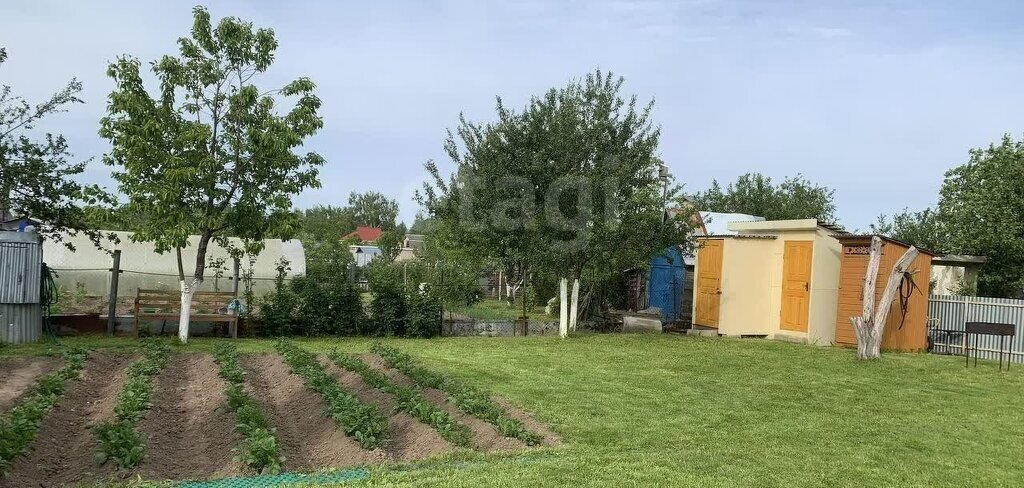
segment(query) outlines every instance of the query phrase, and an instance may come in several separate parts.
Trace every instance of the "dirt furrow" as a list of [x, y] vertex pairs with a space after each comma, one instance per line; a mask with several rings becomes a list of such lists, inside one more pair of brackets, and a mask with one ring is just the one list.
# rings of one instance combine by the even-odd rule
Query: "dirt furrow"
[[25, 357], [23, 358], [7, 358], [0, 361], [0, 414], [17, 405], [25, 394], [30, 391], [41, 377], [58, 369], [62, 366], [63, 362], [59, 357]]
[[7, 477], [0, 479], [0, 487], [11, 488], [63, 486], [68, 484], [107, 479], [114, 475], [114, 468], [109, 464], [101, 466], [96, 463], [97, 444], [92, 426], [112, 418], [117, 396], [126, 379], [126, 368], [139, 358], [135, 356], [93, 353], [86, 362], [80, 380], [68, 382], [64, 395], [42, 421], [41, 427], [28, 455], [15, 459]]
[[[445, 392], [432, 388], [422, 389], [425, 397], [435, 405], [444, 409], [457, 420], [470, 428], [474, 436], [474, 444], [478, 449], [488, 451], [508, 451], [526, 448], [525, 444], [516, 439], [506, 437], [497, 432], [491, 424], [477, 417], [465, 414], [451, 401]], [[359, 357], [371, 367], [385, 374], [398, 385], [408, 387], [415, 387], [414, 382], [402, 373], [386, 366], [382, 358], [375, 354], [364, 354]]]
[[421, 422], [408, 414], [397, 410], [395, 402], [392, 396], [366, 384], [359, 375], [343, 369], [333, 364], [326, 356], [320, 358], [328, 373], [338, 379], [343, 388], [357, 397], [364, 403], [376, 405], [388, 418], [388, 425], [391, 438], [384, 448], [391, 460], [398, 461], [406, 461], [422, 459], [455, 449], [452, 445], [444, 439], [430, 426]]
[[338, 429], [334, 421], [323, 416], [324, 404], [319, 394], [307, 388], [300, 377], [291, 373], [289, 368], [277, 354], [243, 356], [242, 364], [246, 372], [246, 390], [262, 409], [271, 427], [275, 428], [282, 454], [285, 458], [284, 469], [291, 471], [310, 471], [333, 467], [337, 468], [369, 464], [379, 464], [387, 458], [383, 450], [367, 451]]
[[218, 374], [219, 368], [209, 354], [194, 353], [171, 356], [167, 366], [155, 379], [153, 405], [138, 425], [137, 430], [143, 435], [146, 448], [144, 459], [135, 472], [147, 480], [223, 478], [241, 474], [242, 465], [232, 460], [235, 453], [231, 451], [242, 443], [242, 435], [234, 430], [235, 421], [234, 414], [226, 405], [224, 390], [226, 383]]

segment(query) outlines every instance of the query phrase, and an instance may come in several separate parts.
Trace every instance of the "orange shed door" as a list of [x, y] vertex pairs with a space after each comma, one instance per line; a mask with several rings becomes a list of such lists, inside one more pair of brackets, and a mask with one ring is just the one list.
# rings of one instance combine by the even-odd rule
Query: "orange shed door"
[[813, 249], [813, 241], [786, 241], [784, 252], [780, 329], [803, 332], [808, 331], [810, 292], [810, 285]]
[[698, 251], [698, 269], [696, 287], [696, 308], [694, 316], [694, 323], [698, 325], [717, 328], [719, 325], [723, 244], [721, 239], [704, 241]]

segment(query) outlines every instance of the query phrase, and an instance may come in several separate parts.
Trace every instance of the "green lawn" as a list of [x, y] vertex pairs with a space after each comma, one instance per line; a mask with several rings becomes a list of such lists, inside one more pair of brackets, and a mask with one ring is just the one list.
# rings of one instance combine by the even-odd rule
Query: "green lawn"
[[[857, 362], [851, 351], [766, 341], [642, 335], [590, 335], [563, 341], [552, 338], [462, 338], [435, 340], [396, 340], [392, 343], [437, 369], [452, 373], [509, 398], [561, 432], [565, 445], [516, 455], [473, 455], [389, 468], [374, 468], [368, 481], [347, 486], [739, 486], [1024, 486], [1024, 366], [1000, 373], [993, 362], [966, 370], [959, 358], [911, 354], [886, 354], [877, 362]], [[299, 341], [311, 349], [367, 350], [368, 339]], [[0, 348], [0, 355], [44, 352], [44, 345]], [[131, 347], [131, 340], [76, 339], [68, 342]], [[245, 351], [270, 350], [271, 341], [241, 340]], [[187, 349], [208, 350], [214, 341], [197, 339]]]

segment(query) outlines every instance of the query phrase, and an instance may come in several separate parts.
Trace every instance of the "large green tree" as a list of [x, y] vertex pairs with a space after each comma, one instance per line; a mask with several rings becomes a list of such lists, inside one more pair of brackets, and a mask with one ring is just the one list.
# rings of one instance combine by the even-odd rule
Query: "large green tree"
[[[98, 245], [101, 235], [89, 226], [84, 206], [111, 203], [111, 197], [95, 185], [83, 185], [73, 179], [84, 171], [88, 161], [72, 162], [67, 143], [63, 135], [47, 133], [39, 134], [33, 129], [47, 117], [65, 111], [73, 104], [82, 103], [78, 96], [82, 89], [82, 83], [73, 79], [44, 102], [33, 105], [22, 97], [13, 94], [11, 85], [0, 85], [0, 219], [31, 217], [44, 223], [38, 231], [44, 237], [60, 243], [65, 235], [87, 234]], [[7, 60], [7, 51], [0, 47], [0, 67]]]
[[453, 249], [459, 254], [496, 261], [513, 280], [523, 280], [532, 272], [549, 270], [563, 276], [582, 278], [591, 296], [603, 297], [610, 281], [627, 269], [645, 264], [653, 254], [670, 245], [687, 244], [688, 218], [666, 223], [664, 208], [676, 205], [677, 189], [660, 176], [662, 167], [656, 155], [660, 132], [649, 119], [654, 102], [639, 106], [636, 98], [621, 95], [623, 79], [597, 71], [532, 99], [522, 110], [510, 109], [498, 98], [495, 121], [481, 125], [462, 118], [456, 133], [450, 133], [444, 146], [456, 170], [449, 178], [432, 161], [426, 165], [431, 177], [418, 197], [435, 223], [431, 244]]
[[805, 219], [815, 219], [828, 223], [835, 223], [834, 189], [813, 183], [800, 175], [786, 178], [779, 184], [774, 184], [771, 178], [759, 173], [748, 173], [741, 176], [734, 182], [729, 184], [723, 189], [717, 180], [713, 180], [711, 188], [694, 194], [690, 198], [700, 211], [750, 214], [763, 217], [769, 220]]
[[890, 217], [884, 216], [879, 216], [878, 221], [870, 226], [872, 232], [890, 237], [910, 243], [918, 247], [930, 250], [934, 252], [949, 252], [959, 247], [953, 241], [942, 214], [936, 209], [927, 209], [920, 211], [904, 210]]
[[939, 211], [945, 223], [945, 227], [956, 247], [955, 251], [986, 256], [988, 260], [979, 276], [979, 294], [995, 296], [1018, 296], [1024, 286], [1024, 141], [1017, 141], [1006, 134], [999, 144], [972, 150], [968, 163], [947, 171], [940, 195]]
[[[153, 242], [157, 252], [177, 251], [182, 302], [179, 338], [187, 341], [192, 294], [203, 281], [208, 245], [214, 240], [229, 247], [228, 235], [241, 238], [253, 252], [269, 232], [286, 235], [295, 215], [290, 211], [293, 196], [306, 188], [319, 186], [318, 169], [325, 161], [315, 153], [298, 153], [305, 139], [321, 129], [320, 100], [314, 93], [314, 82], [304, 77], [267, 92], [256, 87], [256, 79], [272, 65], [278, 45], [274, 32], [233, 17], [223, 18], [214, 26], [207, 10], [196, 6], [191, 36], [178, 39], [179, 56], [164, 56], [150, 65], [160, 88], [152, 95], [146, 90], [137, 58], [121, 57], [107, 69], [116, 86], [109, 98], [108, 115], [101, 122], [101, 135], [110, 140], [113, 149], [104, 161], [118, 168], [113, 174], [128, 201], [125, 208], [144, 217], [132, 240]], [[181, 261], [181, 249], [189, 245], [193, 234], [198, 258], [187, 280]]]
[[354, 192], [350, 195], [347, 208], [351, 213], [356, 224], [363, 226], [377, 227], [387, 231], [395, 228], [399, 209], [396, 201], [388, 198], [380, 192], [370, 191], [365, 193]]

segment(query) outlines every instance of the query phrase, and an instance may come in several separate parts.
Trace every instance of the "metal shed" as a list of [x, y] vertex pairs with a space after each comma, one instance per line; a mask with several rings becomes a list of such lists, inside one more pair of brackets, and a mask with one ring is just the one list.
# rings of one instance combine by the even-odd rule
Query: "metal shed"
[[33, 232], [20, 232], [0, 231], [0, 342], [11, 343], [33, 342], [40, 339], [42, 331], [42, 307], [40, 303], [42, 255], [41, 237]]

